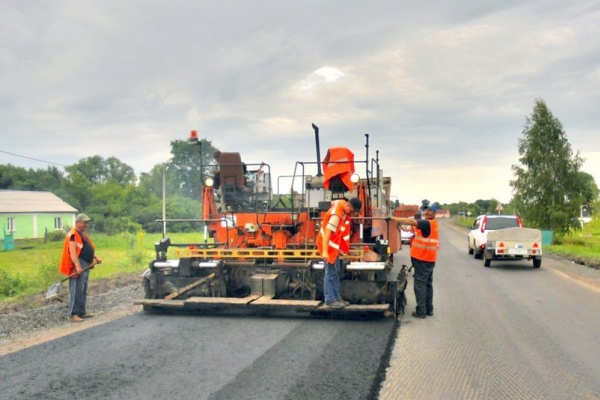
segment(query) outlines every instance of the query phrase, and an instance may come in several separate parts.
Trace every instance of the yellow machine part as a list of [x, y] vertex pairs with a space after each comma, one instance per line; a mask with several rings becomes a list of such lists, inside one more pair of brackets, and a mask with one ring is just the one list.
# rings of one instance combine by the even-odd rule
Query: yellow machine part
[[[176, 249], [175, 256], [179, 258], [197, 258], [228, 259], [252, 259], [256, 258], [286, 260], [287, 259], [320, 259], [322, 258], [317, 249], [287, 249], [281, 250], [273, 249], [247, 248], [227, 249], [217, 248], [209, 249], [195, 248], [189, 249]], [[365, 256], [365, 249], [351, 249], [348, 255], [341, 255], [340, 258], [354, 261], [363, 260]]]

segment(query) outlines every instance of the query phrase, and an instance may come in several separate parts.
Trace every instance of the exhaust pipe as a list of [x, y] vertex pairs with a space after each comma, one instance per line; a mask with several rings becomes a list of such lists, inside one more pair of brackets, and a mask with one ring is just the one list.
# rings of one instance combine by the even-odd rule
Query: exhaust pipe
[[322, 176], [321, 164], [320, 151], [319, 130], [319, 129], [313, 122], [312, 125], [313, 130], [314, 128], [315, 134], [316, 147], [317, 163], [317, 171], [318, 171], [316, 176]]

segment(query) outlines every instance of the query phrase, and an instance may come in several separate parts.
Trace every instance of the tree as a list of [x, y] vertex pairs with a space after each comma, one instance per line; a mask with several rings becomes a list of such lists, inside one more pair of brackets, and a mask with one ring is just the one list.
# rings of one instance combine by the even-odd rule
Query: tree
[[483, 213], [487, 213], [488, 212], [490, 207], [490, 202], [487, 200], [480, 199], [476, 200], [474, 204], [476, 204]]
[[518, 204], [522, 205], [521, 213], [527, 224], [544, 229], [551, 229], [560, 234], [565, 234], [572, 228], [576, 229], [580, 227], [577, 218], [583, 201], [585, 188], [579, 174], [583, 161], [578, 152], [574, 154], [561, 123], [552, 113], [542, 99], [536, 99], [531, 117], [526, 117], [526, 122], [522, 133], [523, 137], [518, 140], [519, 165], [512, 165], [515, 179], [509, 183], [513, 188]]
[[135, 172], [133, 168], [114, 157], [110, 157], [106, 159], [106, 173], [105, 180], [108, 182], [112, 182], [120, 184], [135, 184], [136, 180]]
[[101, 156], [97, 155], [94, 156], [80, 159], [78, 162], [69, 166], [65, 167], [65, 169], [70, 176], [76, 174], [90, 183], [94, 184], [103, 182], [107, 171], [104, 160]]
[[122, 184], [135, 183], [136, 179], [135, 173], [132, 167], [122, 162], [113, 156], [106, 159], [98, 155], [93, 156], [81, 159], [76, 163], [66, 167], [65, 170], [70, 174], [79, 174], [90, 182], [94, 184], [112, 182]]
[[148, 172], [144, 172], [140, 174], [139, 184], [138, 186], [143, 192], [154, 195], [162, 199], [163, 174], [165, 174], [165, 187], [166, 195], [169, 196], [180, 193], [180, 182], [177, 173], [173, 168], [169, 168], [168, 164], [157, 164]]
[[84, 212], [94, 199], [91, 190], [93, 185], [89, 180], [80, 174], [76, 173], [71, 173], [62, 183], [62, 192], [65, 193], [65, 201], [74, 207], [80, 212]]
[[212, 142], [202, 138], [199, 145], [192, 145], [185, 140], [175, 140], [171, 142], [171, 158], [168, 164], [168, 170], [173, 170], [176, 174], [176, 178], [180, 184], [180, 192], [182, 195], [196, 200], [200, 199], [201, 181], [201, 164], [204, 176], [211, 176], [211, 169], [210, 165], [214, 163], [213, 153], [217, 150], [212, 146]]
[[591, 204], [598, 200], [599, 194], [599, 189], [592, 175], [586, 172], [580, 171], [578, 177], [581, 181], [583, 188], [583, 204]]
[[27, 169], [9, 164], [5, 165], [0, 165], [0, 189], [26, 190], [41, 191], [50, 191], [56, 193], [60, 187], [63, 179], [63, 174], [56, 166], [50, 166], [45, 169]]

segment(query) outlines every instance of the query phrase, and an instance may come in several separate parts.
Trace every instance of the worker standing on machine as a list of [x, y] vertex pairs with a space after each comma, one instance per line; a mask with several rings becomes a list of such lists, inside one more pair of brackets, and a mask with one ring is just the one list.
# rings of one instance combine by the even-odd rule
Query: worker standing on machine
[[432, 285], [433, 275], [439, 244], [439, 233], [438, 224], [435, 218], [437, 210], [436, 206], [432, 204], [426, 203], [423, 211], [425, 219], [413, 219], [407, 218], [389, 217], [393, 220], [399, 223], [409, 225], [416, 227], [415, 236], [412, 243], [410, 252], [412, 264], [415, 270], [414, 279], [414, 290], [417, 304], [416, 309], [412, 314], [415, 318], [426, 318], [426, 316], [433, 316], [433, 287]]
[[348, 201], [342, 199], [338, 200], [332, 201], [331, 206], [323, 218], [320, 230], [316, 240], [317, 247], [324, 261], [324, 277], [323, 286], [325, 305], [330, 308], [339, 309], [350, 304], [342, 299], [340, 291], [340, 265], [339, 256], [340, 252], [345, 253], [349, 252], [351, 231], [350, 224], [352, 213], [360, 211], [363, 203], [357, 198], [353, 198]]

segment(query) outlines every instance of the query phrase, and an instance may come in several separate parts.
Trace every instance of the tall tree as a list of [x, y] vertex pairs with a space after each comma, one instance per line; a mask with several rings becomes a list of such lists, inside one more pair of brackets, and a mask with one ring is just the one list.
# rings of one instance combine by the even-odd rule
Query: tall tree
[[142, 192], [154, 195], [161, 199], [162, 197], [163, 176], [165, 180], [165, 192], [168, 197], [180, 193], [180, 184], [179, 179], [174, 168], [169, 168], [169, 164], [156, 164], [150, 171], [141, 173], [138, 186]]
[[106, 174], [105, 178], [107, 182], [112, 182], [120, 184], [135, 184], [136, 180], [135, 170], [130, 166], [122, 162], [118, 159], [114, 157], [110, 157], [106, 159]]
[[95, 184], [104, 182], [106, 176], [107, 170], [104, 159], [100, 155], [95, 155], [90, 157], [80, 159], [79, 161], [65, 168], [69, 175], [77, 174], [89, 182]]
[[582, 185], [584, 189], [583, 194], [584, 200], [584, 204], [591, 204], [598, 200], [599, 196], [599, 189], [596, 183], [594, 178], [591, 174], [581, 171], [579, 173], [579, 178], [582, 182]]
[[572, 228], [579, 228], [577, 217], [584, 200], [584, 181], [578, 177], [583, 161], [578, 152], [574, 154], [561, 123], [552, 113], [542, 99], [536, 99], [531, 117], [526, 117], [526, 122], [522, 133], [523, 137], [518, 140], [519, 164], [512, 166], [515, 177], [510, 183], [514, 190], [515, 194], [523, 208], [521, 212], [526, 222], [533, 226], [544, 229], [551, 229], [560, 234], [566, 233]]
[[70, 173], [68, 177], [63, 180], [61, 189], [65, 196], [64, 200], [81, 212], [85, 212], [87, 208], [93, 201], [93, 196], [91, 190], [93, 186], [91, 182], [84, 176], [78, 173]]
[[50, 166], [45, 169], [42, 168], [33, 170], [33, 168], [27, 169], [9, 164], [5, 165], [0, 165], [0, 189], [26, 190], [41, 191], [49, 191], [56, 193], [60, 187], [63, 179], [63, 174], [56, 166]]
[[204, 177], [213, 175], [210, 172], [210, 165], [214, 163], [213, 153], [217, 150], [212, 146], [212, 142], [202, 138], [199, 144], [192, 145], [185, 140], [175, 140], [171, 142], [171, 158], [168, 164], [168, 169], [175, 171], [177, 178], [180, 183], [180, 191], [182, 195], [196, 200], [200, 199], [201, 177], [201, 164], [203, 171]]
[[76, 163], [66, 167], [65, 170], [70, 174], [77, 173], [93, 184], [112, 182], [122, 184], [135, 183], [136, 177], [133, 168], [114, 157], [110, 157], [106, 159], [98, 155], [93, 156], [81, 159]]

